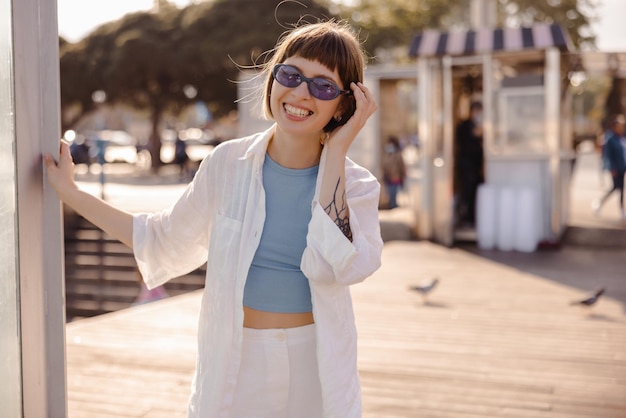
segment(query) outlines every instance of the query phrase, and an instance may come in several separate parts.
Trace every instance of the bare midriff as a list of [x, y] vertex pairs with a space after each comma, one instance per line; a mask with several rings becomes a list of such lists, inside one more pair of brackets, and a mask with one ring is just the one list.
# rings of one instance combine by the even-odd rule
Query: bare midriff
[[248, 328], [261, 329], [292, 328], [308, 325], [314, 323], [314, 320], [312, 312], [297, 313], [281, 313], [264, 311], [258, 310], [244, 306], [244, 327]]

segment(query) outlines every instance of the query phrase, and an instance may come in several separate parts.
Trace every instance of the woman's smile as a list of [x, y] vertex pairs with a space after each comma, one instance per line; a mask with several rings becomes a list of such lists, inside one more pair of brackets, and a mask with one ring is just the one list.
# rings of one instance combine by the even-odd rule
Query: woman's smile
[[283, 106], [283, 107], [286, 113], [290, 116], [303, 119], [309, 116], [313, 115], [313, 112], [307, 109], [299, 107], [286, 103]]

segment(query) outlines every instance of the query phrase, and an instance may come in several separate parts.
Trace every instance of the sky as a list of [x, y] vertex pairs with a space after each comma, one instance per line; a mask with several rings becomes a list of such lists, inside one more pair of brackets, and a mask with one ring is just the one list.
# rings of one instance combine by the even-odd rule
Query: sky
[[[153, 0], [57, 0], [58, 6], [59, 34], [71, 42], [79, 40], [100, 24], [117, 19], [128, 13], [152, 8]], [[596, 44], [599, 50], [610, 52], [626, 51], [626, 0], [598, 0], [600, 3], [595, 12], [599, 19], [592, 25], [597, 38]], [[172, 0], [178, 6], [183, 7], [194, 1], [192, 0]]]

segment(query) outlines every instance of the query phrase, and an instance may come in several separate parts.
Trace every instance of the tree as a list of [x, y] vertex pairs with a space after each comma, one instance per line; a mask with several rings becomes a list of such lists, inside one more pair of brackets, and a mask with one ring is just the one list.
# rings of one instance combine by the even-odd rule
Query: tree
[[108, 52], [108, 63], [102, 69], [107, 101], [113, 103], [124, 103], [138, 109], [145, 109], [149, 111], [152, 129], [149, 141], [149, 149], [154, 167], [161, 165], [160, 156], [161, 144], [160, 127], [163, 116], [167, 112], [177, 113], [193, 98], [191, 94], [187, 94], [181, 81], [181, 72], [178, 54], [174, 46], [179, 35], [175, 23], [177, 9], [160, 8], [159, 13], [138, 13], [126, 16], [115, 30], [105, 35], [112, 44]]
[[78, 121], [96, 108], [96, 104], [93, 99], [93, 93], [103, 87], [98, 69], [102, 63], [97, 62], [100, 57], [89, 54], [86, 50], [86, 42], [70, 43], [61, 38], [59, 47], [60, 55], [61, 121], [62, 132], [74, 126]]
[[193, 97], [181, 82], [181, 69], [175, 46], [179, 33], [175, 24], [179, 9], [161, 0], [158, 13], [142, 12], [129, 14], [118, 20], [101, 25], [84, 39], [75, 44], [62, 42], [60, 49], [61, 97], [64, 130], [72, 126], [91, 111], [97, 108], [98, 101], [93, 92], [100, 92], [100, 100], [105, 99], [108, 104], [125, 103], [137, 109], [149, 110], [152, 127], [149, 144], [153, 165], [159, 167], [161, 142], [159, 125], [165, 112], [178, 113]]
[[236, 109], [237, 87], [235, 82], [243, 69], [261, 63], [267, 52], [272, 49], [280, 35], [303, 20], [311, 22], [330, 17], [328, 9], [311, 0], [302, 0], [282, 3], [276, 0], [217, 0], [189, 6], [181, 11], [178, 24], [181, 36], [178, 40], [177, 50], [186, 69], [185, 82], [196, 87], [198, 91], [198, 99], [203, 100], [214, 114], [222, 115]]
[[142, 12], [130, 14], [117, 21], [100, 26], [86, 38], [75, 44], [61, 43], [61, 71], [62, 105], [65, 129], [97, 106], [92, 97], [95, 91], [105, 92], [107, 104], [124, 103], [139, 109], [148, 109], [151, 115], [152, 131], [149, 142], [153, 166], [160, 165], [160, 125], [165, 113], [175, 114], [193, 101], [201, 100], [208, 104], [210, 111], [219, 116], [236, 109], [237, 87], [235, 82], [242, 67], [249, 67], [262, 61], [265, 53], [271, 49], [280, 35], [303, 19], [310, 21], [330, 17], [328, 9], [311, 0], [284, 3], [274, 0], [218, 0], [191, 5], [181, 10], [169, 6], [166, 0], [160, 0], [158, 12]]

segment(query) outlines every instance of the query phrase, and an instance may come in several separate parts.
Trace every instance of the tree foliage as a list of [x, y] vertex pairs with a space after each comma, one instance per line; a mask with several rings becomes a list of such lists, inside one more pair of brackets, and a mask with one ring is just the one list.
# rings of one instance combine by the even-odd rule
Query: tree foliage
[[350, 20], [354, 26], [358, 28], [365, 40], [364, 47], [373, 55], [379, 48], [389, 48], [408, 45], [413, 34], [426, 28], [434, 28], [448, 26], [452, 16], [455, 16], [460, 8], [456, 1], [450, 0], [388, 0], [384, 2], [377, 0], [359, 0], [348, 6], [338, 5], [341, 16]]
[[[150, 139], [153, 161], [158, 165], [160, 158], [160, 139], [158, 127], [164, 112], [169, 110], [176, 111], [187, 101], [179, 82], [178, 68], [174, 64], [176, 51], [170, 46], [177, 33], [174, 24], [177, 8], [162, 8], [158, 14], [145, 12], [129, 14], [119, 20], [101, 26], [79, 43], [66, 45], [61, 50], [61, 88], [63, 116], [66, 116], [66, 106], [78, 105], [80, 111], [77, 118], [98, 106], [93, 96], [94, 92], [101, 92], [107, 103], [126, 103], [138, 109], [149, 110], [154, 128]], [[75, 120], [64, 117], [65, 125]]]
[[[376, 0], [359, 0], [346, 6], [344, 2], [338, 2], [336, 6], [340, 11], [341, 15], [350, 18], [367, 39], [365, 46], [371, 53], [386, 48], [408, 45], [414, 34], [430, 28], [450, 29], [467, 29], [470, 25], [469, 17], [470, 0], [463, 1], [453, 0], [388, 0], [384, 2]], [[563, 26], [568, 32], [575, 46], [591, 45], [595, 41], [589, 25], [593, 18], [592, 13], [597, 0], [493, 0], [497, 7], [497, 26], [516, 25], [530, 25], [536, 22], [557, 23]]]
[[61, 95], [63, 129], [69, 128], [83, 116], [98, 106], [92, 98], [95, 91], [105, 92], [107, 104], [124, 103], [138, 109], [148, 110], [151, 114], [152, 128], [150, 147], [153, 162], [159, 165], [160, 145], [159, 125], [166, 112], [175, 114], [188, 104], [200, 100], [206, 103], [211, 111], [218, 116], [236, 109], [237, 86], [233, 81], [237, 79], [241, 67], [256, 64], [265, 51], [271, 50], [280, 35], [303, 19], [310, 21], [330, 17], [328, 9], [311, 0], [284, 3], [274, 0], [215, 0], [192, 5], [180, 10], [165, 1], [160, 0], [158, 12], [142, 12], [126, 15], [122, 19], [102, 25], [84, 39], [75, 44], [60, 40]]
[[567, 31], [574, 45], [578, 47], [592, 45], [596, 39], [591, 31], [590, 24], [593, 18], [593, 11], [598, 2], [594, 0], [499, 0], [499, 16], [502, 23], [529, 25], [535, 22], [558, 23]]
[[64, 131], [73, 126], [85, 115], [95, 109], [95, 103], [92, 97], [93, 92], [99, 89], [101, 85], [98, 81], [99, 76], [96, 68], [95, 61], [88, 56], [85, 50], [85, 43], [81, 42], [74, 44], [61, 39], [59, 47], [60, 55], [61, 97], [61, 120], [62, 130]]
[[265, 58], [265, 54], [273, 48], [278, 38], [287, 30], [292, 28], [303, 20], [311, 22], [330, 17], [328, 9], [311, 0], [283, 3], [273, 0], [219, 0], [212, 2], [205, 2], [190, 6], [181, 11], [178, 24], [180, 36], [177, 48], [181, 61], [186, 68], [184, 81], [198, 88], [198, 97], [207, 103], [211, 111], [217, 114], [224, 114], [236, 108], [237, 85], [233, 81], [237, 79], [242, 69], [260, 63]]

